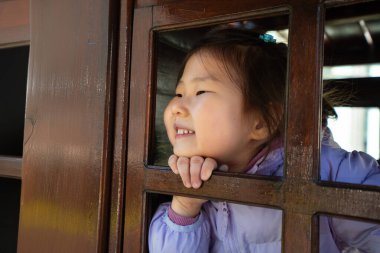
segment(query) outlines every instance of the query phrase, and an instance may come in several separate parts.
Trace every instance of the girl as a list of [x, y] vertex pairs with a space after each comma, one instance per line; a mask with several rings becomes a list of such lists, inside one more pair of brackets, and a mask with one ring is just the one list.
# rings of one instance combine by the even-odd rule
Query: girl
[[[213, 31], [202, 41], [190, 51], [179, 74], [176, 96], [169, 103], [163, 115], [168, 136], [173, 148], [173, 153], [168, 162], [173, 172], [180, 175], [186, 188], [199, 188], [219, 165], [222, 170], [260, 175], [282, 176], [283, 172], [284, 153], [281, 141], [282, 137], [286, 74], [286, 45], [275, 43], [272, 37], [243, 30], [227, 28]], [[149, 248], [151, 253], [192, 252], [236, 252], [281, 253], [281, 241], [282, 214], [279, 210], [229, 203], [174, 196], [172, 202], [161, 205], [152, 220], [149, 233]], [[322, 217], [321, 222], [320, 250], [325, 253], [335, 253], [355, 248], [364, 252], [380, 252], [380, 227], [372, 224]], [[375, 160], [364, 153], [349, 153], [336, 147], [322, 146], [321, 175], [322, 180], [378, 185], [380, 181], [380, 170]]]

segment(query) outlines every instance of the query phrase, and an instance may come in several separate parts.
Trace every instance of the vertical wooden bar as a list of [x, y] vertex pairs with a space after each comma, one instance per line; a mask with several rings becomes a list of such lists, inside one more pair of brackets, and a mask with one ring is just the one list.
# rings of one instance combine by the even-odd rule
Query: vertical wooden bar
[[110, 151], [112, 131], [110, 119], [112, 117], [111, 102], [112, 81], [111, 54], [113, 49], [109, 32], [109, 1], [98, 0], [70, 1], [51, 0], [47, 5], [45, 1], [33, 1], [31, 7], [31, 40], [26, 112], [26, 133], [24, 147], [23, 174], [18, 250], [19, 253], [104, 252], [106, 247], [108, 220], [108, 197], [110, 161]]
[[[321, 66], [320, 61], [321, 47], [320, 43], [321, 29], [320, 25], [321, 15], [319, 8], [318, 1], [298, 2], [300, 1], [292, 1], [292, 7], [289, 38], [289, 77], [287, 123], [286, 139], [287, 154], [285, 192], [284, 231], [283, 252], [287, 253], [298, 252], [311, 252], [313, 248], [317, 243], [311, 241], [312, 236], [312, 230], [318, 233], [318, 229], [313, 229], [313, 224], [316, 226], [311, 214], [306, 211], [292, 209], [290, 203], [297, 203], [297, 192], [303, 188], [310, 188], [306, 186], [313, 183], [318, 175], [318, 170], [319, 148], [315, 148], [319, 146], [319, 126], [320, 96]], [[309, 199], [309, 204], [310, 208], [305, 209], [312, 210], [313, 201]]]
[[319, 174], [316, 171], [318, 165], [319, 149], [317, 149], [319, 141], [319, 117], [321, 98], [321, 62], [320, 64], [321, 53], [320, 36], [323, 36], [321, 24], [321, 14], [319, 10], [318, 1], [309, 1], [306, 3], [293, 0], [290, 26], [289, 41], [289, 71], [287, 125], [287, 165], [286, 176], [291, 178], [296, 177], [302, 180], [312, 181], [313, 177]]
[[116, 90], [115, 113], [113, 166], [112, 171], [112, 175], [110, 213], [110, 227], [108, 253], [122, 253], [123, 239], [124, 202], [125, 178], [126, 172], [125, 172], [127, 148], [128, 120], [129, 91], [130, 63], [131, 40], [132, 32], [133, 4], [133, 0], [121, 0], [119, 6], [120, 16], [119, 14], [118, 40], [119, 44], [118, 51], [117, 82]]
[[285, 211], [284, 216], [284, 225], [285, 229], [283, 232], [283, 252], [287, 253], [296, 252], [305, 252], [303, 253], [311, 252], [311, 235], [310, 216], [302, 214], [289, 211]]
[[150, 61], [150, 29], [152, 25], [152, 9], [149, 7], [134, 10], [134, 19], [132, 51], [133, 53], [131, 65], [130, 92], [129, 128], [128, 139], [128, 151], [127, 174], [126, 186], [125, 209], [124, 240], [123, 253], [137, 252], [141, 252], [144, 239], [144, 217], [143, 213], [144, 207], [144, 154], [146, 137], [145, 133], [147, 126], [147, 104], [148, 88], [150, 85], [149, 71]]

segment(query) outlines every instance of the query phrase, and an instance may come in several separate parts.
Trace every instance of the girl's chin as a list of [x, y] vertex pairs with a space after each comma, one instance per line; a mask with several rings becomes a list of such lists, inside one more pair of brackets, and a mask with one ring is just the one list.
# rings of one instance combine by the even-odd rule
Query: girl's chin
[[206, 156], [195, 152], [190, 152], [187, 150], [173, 149], [173, 152], [176, 156], [181, 157], [190, 157], [188, 158], [195, 156], [200, 156], [204, 157]]

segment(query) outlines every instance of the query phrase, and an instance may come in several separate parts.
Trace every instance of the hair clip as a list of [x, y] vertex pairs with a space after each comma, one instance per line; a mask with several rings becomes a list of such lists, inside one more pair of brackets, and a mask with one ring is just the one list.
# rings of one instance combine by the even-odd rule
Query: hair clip
[[264, 42], [275, 43], [276, 43], [276, 39], [274, 39], [272, 35], [268, 34], [261, 34], [260, 36], [259, 34], [259, 39], [263, 40]]

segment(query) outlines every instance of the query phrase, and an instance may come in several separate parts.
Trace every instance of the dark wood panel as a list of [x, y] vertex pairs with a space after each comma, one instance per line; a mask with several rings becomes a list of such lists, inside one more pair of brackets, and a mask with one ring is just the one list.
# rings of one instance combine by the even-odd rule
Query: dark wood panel
[[8, 177], [10, 178], [21, 179], [22, 157], [16, 157], [0, 156], [0, 177]]
[[242, 16], [247, 16], [247, 12], [255, 10], [255, 15], [258, 16], [263, 14], [267, 15], [274, 12], [277, 13], [288, 8], [289, 1], [281, 0], [270, 0], [272, 1], [265, 0], [255, 1], [249, 0], [231, 1], [227, 0], [219, 1], [217, 5], [214, 1], [190, 0], [183, 1], [168, 1], [159, 6], [153, 8], [154, 26], [176, 25], [180, 23], [191, 22], [201, 22], [206, 23], [218, 21], [220, 19], [225, 19], [224, 15], [234, 15], [236, 19]]
[[7, 1], [0, 1], [0, 48], [9, 46], [13, 46], [28, 43], [30, 36], [29, 7], [29, 0], [9, 0]]
[[126, 185], [125, 208], [124, 238], [123, 249], [123, 253], [136, 252], [142, 252], [142, 246], [145, 245], [145, 239], [146, 227], [144, 223], [144, 183], [144, 172], [143, 167], [145, 155], [145, 149], [147, 140], [146, 135], [147, 123], [147, 101], [149, 88], [151, 84], [150, 71], [151, 51], [151, 44], [150, 29], [152, 25], [152, 12], [151, 8], [135, 9], [134, 16], [134, 21], [132, 45], [132, 54], [130, 85], [130, 99], [128, 143], [127, 174]]
[[26, 120], [31, 129], [24, 145], [23, 178], [18, 252], [36, 253], [51, 252], [104, 252], [106, 247], [108, 220], [107, 214], [108, 206], [107, 196], [108, 192], [109, 172], [110, 129], [112, 77], [111, 68], [112, 36], [109, 32], [109, 1], [98, 0], [66, 1], [53, 0], [49, 2], [33, 1], [31, 12], [32, 38], [30, 52], [30, 59], [26, 113]]
[[119, 21], [119, 26], [112, 31], [118, 34], [118, 40], [119, 44], [118, 49], [117, 78], [115, 109], [114, 136], [114, 144], [111, 191], [110, 216], [109, 238], [108, 253], [117, 253], [122, 252], [123, 240], [124, 203], [125, 180], [126, 170], [125, 172], [127, 148], [126, 142], [128, 131], [128, 123], [129, 85], [130, 61], [133, 8], [133, 0], [122, 0], [117, 6], [115, 3], [114, 10], [120, 12], [117, 17]]

